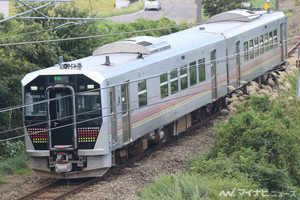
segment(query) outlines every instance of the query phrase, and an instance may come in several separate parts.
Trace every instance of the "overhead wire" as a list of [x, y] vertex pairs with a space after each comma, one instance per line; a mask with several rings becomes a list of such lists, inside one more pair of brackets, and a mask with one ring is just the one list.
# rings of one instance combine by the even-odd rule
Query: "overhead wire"
[[[206, 23], [195, 23], [193, 24], [179, 25], [175, 26], [158, 28], [153, 29], [149, 29], [143, 30], [133, 31], [118, 33], [104, 34], [88, 36], [83, 36], [71, 38], [64, 38], [48, 40], [32, 41], [24, 42], [8, 43], [4, 44], [0, 44], [0, 48], [2, 46], [13, 46], [20, 45], [33, 44], [48, 43], [55, 42], [68, 41], [84, 39], [89, 39], [102, 37], [115, 36], [131, 34], [143, 33], [145, 32], [158, 31], [176, 28], [179, 28], [188, 27], [201, 25]], [[251, 16], [249, 17], [256, 16], [261, 16], [268, 13], [266, 12], [261, 12], [263, 13], [249, 15]], [[229, 20], [237, 20], [242, 18], [240, 17], [234, 17]], [[215, 21], [212, 23], [228, 21], [229, 19], [225, 20], [221, 20]], [[299, 8], [297, 7], [293, 7], [295, 8], [284, 9], [287, 10], [291, 10]]]
[[[29, 32], [20, 34], [12, 35], [4, 37], [0, 37], [0, 40], [7, 39], [9, 38], [22, 36], [34, 34], [50, 31], [51, 31], [62, 28], [67, 28], [75, 25], [79, 25], [79, 23], [72, 22], [74, 23], [70, 24], [67, 24], [65, 23], [57, 26], [53, 28], [46, 29], [38, 31]], [[84, 23], [86, 23], [85, 21]]]

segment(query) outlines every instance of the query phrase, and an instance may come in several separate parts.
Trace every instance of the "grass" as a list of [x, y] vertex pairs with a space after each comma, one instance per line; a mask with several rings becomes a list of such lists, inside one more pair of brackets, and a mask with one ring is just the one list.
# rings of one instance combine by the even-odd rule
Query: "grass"
[[27, 163], [29, 159], [24, 153], [23, 155], [19, 155], [15, 157], [7, 158], [2, 158], [0, 161], [0, 184], [4, 184], [9, 182], [7, 177], [9, 176], [7, 175], [27, 175], [31, 173], [30, 168], [29, 168]]
[[[59, 5], [68, 4], [74, 4], [75, 7], [80, 8], [80, 10], [87, 10], [91, 15], [95, 15], [98, 17], [104, 17], [102, 18], [109, 17], [118, 15], [122, 15], [136, 12], [143, 9], [144, 5], [144, 1], [137, 2], [130, 4], [128, 8], [118, 9], [115, 8], [115, 0], [72, 0], [74, 1], [70, 3], [66, 3], [60, 2]], [[17, 7], [21, 4], [19, 4], [15, 5], [15, 2], [10, 2], [10, 14], [11, 16], [16, 14], [16, 10], [12, 8]], [[36, 7], [33, 3], [28, 4], [32, 6], [32, 7]]]

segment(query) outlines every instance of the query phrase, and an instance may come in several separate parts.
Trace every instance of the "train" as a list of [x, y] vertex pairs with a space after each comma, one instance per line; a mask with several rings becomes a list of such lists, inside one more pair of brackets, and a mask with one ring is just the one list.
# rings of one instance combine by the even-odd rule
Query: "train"
[[91, 56], [68, 62], [61, 60], [54, 66], [29, 73], [21, 80], [24, 109], [24, 133], [26, 154], [31, 157], [32, 169], [40, 176], [61, 179], [70, 179], [102, 176], [111, 168], [142, 152], [154, 144], [162, 143], [172, 136], [176, 136], [204, 118], [208, 113], [221, 108], [224, 103], [224, 97], [230, 94], [229, 86], [237, 88], [243, 87], [246, 83], [266, 73], [275, 67], [283, 65], [287, 56], [287, 17], [282, 11], [254, 11], [242, 9], [237, 9], [215, 15], [208, 19], [207, 22], [172, 34], [159, 37], [139, 36], [115, 42], [102, 46], [95, 50]]

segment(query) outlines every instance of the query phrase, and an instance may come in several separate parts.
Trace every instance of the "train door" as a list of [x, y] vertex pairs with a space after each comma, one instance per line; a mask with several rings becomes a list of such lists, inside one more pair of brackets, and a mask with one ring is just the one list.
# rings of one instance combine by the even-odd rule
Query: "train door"
[[76, 129], [75, 106], [75, 93], [73, 87], [61, 87], [57, 88], [53, 86], [46, 89], [48, 100], [48, 107], [47, 112], [49, 135], [49, 141], [50, 149], [77, 149]]
[[115, 87], [111, 87], [109, 93], [110, 91], [110, 106], [111, 110], [110, 108], [111, 116], [111, 128], [112, 142], [115, 143], [116, 143], [118, 138], [116, 137], [118, 136], [117, 133], [117, 119], [116, 112], [117, 114], [116, 105], [117, 107], [116, 102], [116, 91]]
[[284, 34], [283, 27], [284, 29], [283, 24], [282, 22], [280, 25], [280, 39], [279, 44], [281, 44], [281, 48], [280, 46], [281, 50], [281, 60], [283, 63], [284, 59], [284, 49], [283, 36]]
[[127, 83], [121, 85], [121, 95], [122, 113], [122, 118], [123, 136], [123, 143], [126, 144], [130, 142], [131, 142], [131, 113], [130, 108], [129, 89], [129, 84]]
[[213, 101], [217, 99], [217, 78], [216, 67], [217, 69], [216, 62], [216, 50], [212, 50], [214, 51], [211, 51], [210, 55], [211, 65], [211, 84], [212, 90], [211, 88], [212, 93], [212, 97]]
[[236, 61], [236, 69], [237, 83], [237, 87], [240, 87], [241, 75], [241, 71], [240, 66], [241, 68], [240, 59], [240, 41], [237, 41], [235, 44]]

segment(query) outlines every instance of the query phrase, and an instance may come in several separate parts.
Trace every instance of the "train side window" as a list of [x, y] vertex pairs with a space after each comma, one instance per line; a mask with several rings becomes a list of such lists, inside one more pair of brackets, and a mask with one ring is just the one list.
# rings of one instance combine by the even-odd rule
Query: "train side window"
[[273, 31], [269, 32], [269, 41], [270, 49], [274, 48], [273, 47], [273, 32], [271, 32]]
[[116, 113], [114, 112], [115, 108], [114, 110], [115, 101], [113, 91], [114, 93], [113, 88], [109, 88], [109, 92], [110, 106], [110, 113]]
[[198, 60], [198, 68], [199, 80], [198, 78], [199, 82], [205, 81], [204, 80], [206, 79], [205, 72], [205, 58], [201, 58], [203, 59]]
[[173, 94], [177, 92], [178, 92], [178, 75], [177, 70], [173, 70], [175, 71], [171, 71], [170, 76], [171, 81], [170, 79], [171, 86], [171, 94]]
[[145, 80], [138, 82], [138, 97], [139, 107], [141, 107], [147, 105], [147, 95], [146, 80]]
[[180, 70], [180, 78], [181, 90], [183, 90], [187, 88], [188, 87], [187, 72], [187, 66], [182, 66]]
[[190, 86], [192, 86], [196, 84], [197, 82], [197, 78], [196, 65], [196, 61], [189, 64], [190, 82]]
[[275, 29], [274, 32], [273, 36], [274, 40], [274, 47], [277, 47], [278, 45], [278, 40], [277, 33], [277, 29]]
[[269, 43], [268, 36], [267, 32], [264, 36], [264, 41], [265, 51], [268, 51], [269, 49]]
[[264, 52], [264, 46], [263, 39], [263, 35], [261, 35], [260, 38], [259, 42], [260, 54], [263, 54]]
[[250, 59], [253, 59], [254, 57], [254, 46], [253, 48], [254, 44], [253, 46], [253, 40], [250, 40], [249, 43], [249, 49]]
[[248, 49], [248, 42], [244, 42], [244, 60], [246, 63], [249, 59], [248, 54], [249, 56]]
[[258, 38], [257, 36], [254, 40], [255, 56], [255, 57], [259, 56], [259, 47], [258, 42]]
[[165, 74], [161, 74], [160, 77], [160, 83], [161, 99], [162, 99], [168, 96], [169, 93], [168, 88], [168, 78], [167, 73], [163, 73]]

